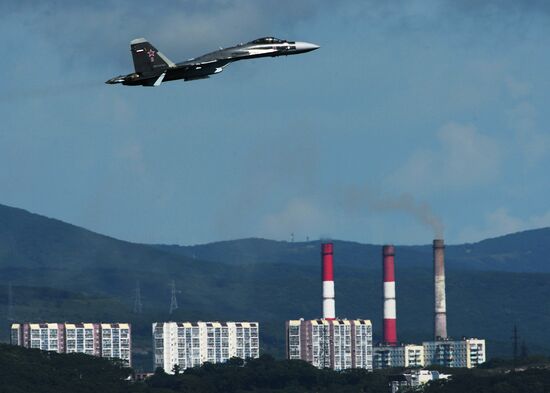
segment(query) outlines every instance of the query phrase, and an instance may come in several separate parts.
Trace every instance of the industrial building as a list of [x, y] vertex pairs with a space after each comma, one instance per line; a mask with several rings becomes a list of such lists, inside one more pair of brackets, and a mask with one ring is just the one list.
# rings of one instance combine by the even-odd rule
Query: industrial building
[[425, 363], [425, 351], [423, 345], [407, 344], [396, 346], [382, 345], [373, 347], [373, 366], [375, 369], [379, 369], [399, 367], [411, 368], [424, 367]]
[[131, 325], [126, 323], [116, 323], [112, 324], [98, 323], [13, 323], [11, 327], [11, 344], [31, 348], [60, 353], [82, 353], [90, 355], [122, 360], [127, 366], [131, 367]]
[[330, 368], [336, 370], [355, 368], [360, 368], [372, 370], [372, 325], [370, 320], [360, 319], [336, 319], [335, 302], [334, 270], [333, 263], [333, 243], [322, 243], [321, 248], [322, 288], [322, 302], [323, 318], [310, 320], [299, 319], [286, 321], [286, 353], [288, 359], [304, 360], [319, 368]]
[[291, 320], [286, 322], [287, 349], [287, 358], [291, 360], [304, 360], [319, 368], [330, 368], [336, 370], [355, 368], [360, 368], [372, 370], [372, 325], [370, 321], [359, 319], [355, 320], [329, 319], [307, 320], [301, 319], [299, 320]]
[[460, 340], [438, 340], [423, 343], [425, 355], [426, 366], [430, 366], [435, 365], [447, 367], [472, 368], [478, 366], [486, 361], [486, 351], [485, 340], [472, 338], [464, 338]]
[[429, 341], [425, 342], [421, 345], [405, 344], [398, 346], [375, 346], [373, 349], [373, 365], [375, 369], [380, 369], [396, 367], [412, 368], [419, 367], [437, 366], [465, 368], [472, 368], [478, 366], [486, 361], [485, 347], [485, 340], [472, 338], [464, 338], [460, 340], [443, 340]]
[[237, 357], [243, 359], [259, 357], [259, 324], [255, 322], [159, 322], [152, 324], [154, 357], [154, 368], [163, 368], [166, 373], [173, 373], [176, 364], [181, 371], [189, 368], [199, 366], [206, 362], [215, 363], [222, 363], [233, 357]]
[[397, 325], [395, 279], [395, 251], [393, 245], [386, 245], [382, 248], [384, 320], [383, 329], [383, 339], [380, 345], [373, 348], [373, 360], [374, 368], [407, 367], [421, 367], [435, 365], [450, 367], [462, 367], [469, 368], [477, 366], [486, 361], [485, 350], [485, 341], [473, 338], [464, 338], [460, 340], [453, 340], [449, 338], [447, 330], [445, 272], [445, 247], [443, 239], [435, 239], [433, 243], [434, 299], [434, 341], [426, 341], [421, 345], [407, 344], [397, 345]]
[[395, 267], [394, 257], [395, 255], [394, 245], [386, 245], [382, 247], [382, 258], [383, 280], [382, 286], [383, 292], [383, 343], [389, 346], [393, 346], [397, 345], [397, 326], [396, 303]]
[[381, 344], [373, 348], [373, 365], [375, 369], [380, 369], [398, 367], [423, 367], [425, 363], [424, 350], [423, 345], [407, 344], [398, 345], [397, 332], [396, 282], [395, 275], [395, 247], [392, 245], [384, 245], [382, 248], [382, 275], [383, 309], [383, 338]]

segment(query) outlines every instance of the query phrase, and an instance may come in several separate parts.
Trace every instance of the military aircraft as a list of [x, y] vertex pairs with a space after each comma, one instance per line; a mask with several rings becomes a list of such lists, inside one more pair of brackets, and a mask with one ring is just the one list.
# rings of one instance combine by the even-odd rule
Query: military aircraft
[[174, 63], [158, 50], [144, 38], [133, 39], [130, 43], [135, 72], [127, 75], [121, 75], [108, 80], [106, 84], [119, 84], [134, 86], [158, 86], [163, 82], [182, 79], [186, 81], [209, 78], [209, 76], [223, 71], [226, 66], [235, 61], [264, 57], [273, 57], [299, 54], [316, 50], [320, 46], [310, 43], [284, 40], [271, 37], [263, 37], [250, 42], [219, 50], [179, 63]]

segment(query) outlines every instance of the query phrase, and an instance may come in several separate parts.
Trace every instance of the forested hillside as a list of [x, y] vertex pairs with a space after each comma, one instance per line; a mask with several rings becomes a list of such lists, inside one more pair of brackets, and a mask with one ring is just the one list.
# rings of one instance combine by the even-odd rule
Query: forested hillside
[[[208, 245], [197, 248], [163, 247], [135, 244], [106, 237], [75, 226], [17, 209], [0, 206], [0, 317], [3, 321], [2, 340], [8, 340], [9, 318], [21, 321], [128, 321], [133, 323], [135, 366], [147, 369], [151, 368], [151, 323], [155, 321], [176, 320], [252, 320], [260, 322], [262, 351], [279, 356], [284, 356], [284, 320], [294, 318], [317, 318], [321, 312], [321, 292], [318, 242], [292, 243], [253, 239], [212, 245], [210, 253], [181, 255], [182, 250], [207, 250]], [[512, 327], [516, 324], [530, 352], [550, 353], [549, 337], [550, 314], [544, 311], [550, 309], [550, 273], [519, 273], [449, 268], [447, 274], [449, 332], [453, 337], [472, 336], [487, 338], [489, 355], [510, 355]], [[336, 310], [339, 317], [372, 319], [377, 339], [381, 329], [380, 247], [338, 242], [335, 246]], [[422, 264], [407, 263], [404, 255], [408, 247], [397, 248], [397, 303], [399, 340], [418, 341], [430, 339], [432, 334], [432, 279], [430, 246], [410, 248], [422, 258]], [[514, 234], [507, 240], [521, 252], [543, 253], [546, 230]], [[179, 309], [169, 315], [170, 283], [176, 281]], [[139, 280], [144, 311], [140, 314], [133, 314], [134, 290]], [[472, 246], [484, 253], [491, 253], [497, 246], [482, 242]], [[515, 251], [502, 245], [502, 253], [515, 255]], [[360, 258], [353, 256], [362, 249], [371, 251]], [[9, 282], [12, 288], [12, 309], [8, 302]], [[228, 259], [218, 260], [214, 255], [225, 255]], [[448, 247], [448, 256], [453, 253], [453, 247]], [[367, 258], [368, 264], [356, 259]]]

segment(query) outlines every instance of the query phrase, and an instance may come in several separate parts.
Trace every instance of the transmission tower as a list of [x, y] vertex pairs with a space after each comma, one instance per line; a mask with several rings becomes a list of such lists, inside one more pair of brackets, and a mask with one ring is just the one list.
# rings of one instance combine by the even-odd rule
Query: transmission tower
[[171, 314], [178, 308], [177, 297], [176, 295], [178, 291], [177, 292], [176, 287], [175, 280], [172, 280], [171, 285], [171, 298], [170, 305], [169, 314]]
[[519, 338], [518, 334], [517, 325], [514, 325], [512, 340], [513, 340], [513, 362], [514, 372], [517, 367], [518, 353], [518, 346]]
[[8, 301], [7, 320], [10, 321], [14, 321], [15, 319], [14, 313], [13, 298], [13, 293], [12, 284], [10, 281], [8, 284]]
[[142, 305], [141, 296], [140, 283], [138, 279], [136, 282], [135, 294], [134, 305], [134, 311], [133, 309], [134, 314], [141, 314], [142, 312]]

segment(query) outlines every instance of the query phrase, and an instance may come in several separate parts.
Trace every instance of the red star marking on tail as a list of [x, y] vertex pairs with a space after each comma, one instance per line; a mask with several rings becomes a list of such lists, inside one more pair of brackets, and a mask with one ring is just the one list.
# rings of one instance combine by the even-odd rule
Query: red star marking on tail
[[154, 50], [150, 49], [147, 53], [147, 54], [149, 57], [151, 62], [154, 62], [155, 54], [156, 52]]

